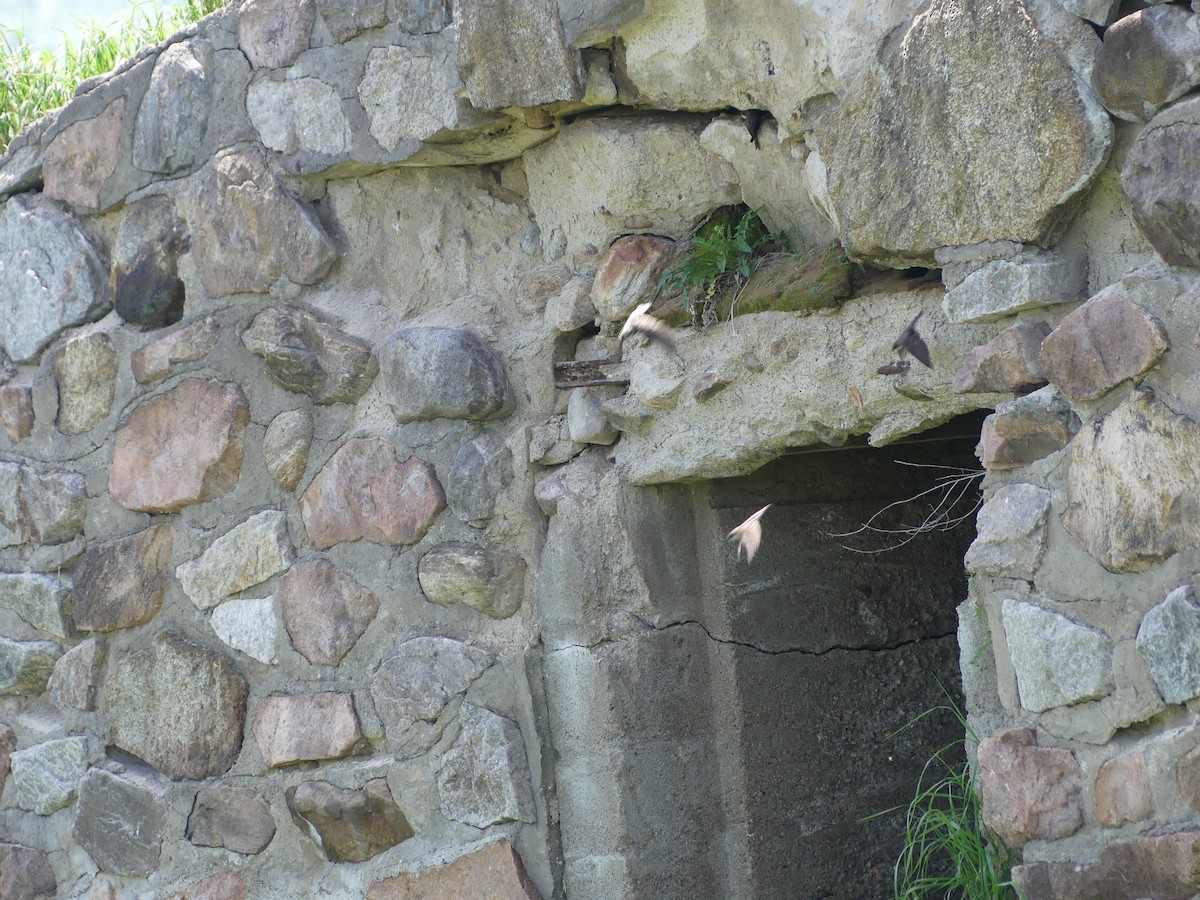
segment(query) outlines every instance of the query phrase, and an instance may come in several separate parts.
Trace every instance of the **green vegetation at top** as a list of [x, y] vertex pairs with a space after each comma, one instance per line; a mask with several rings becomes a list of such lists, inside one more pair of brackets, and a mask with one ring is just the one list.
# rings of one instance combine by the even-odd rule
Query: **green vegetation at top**
[[61, 56], [45, 51], [34, 51], [19, 30], [0, 28], [0, 153], [5, 149], [22, 128], [71, 99], [77, 86], [89, 78], [109, 72], [122, 60], [132, 56], [143, 47], [160, 42], [183, 27], [223, 6], [226, 0], [184, 0], [166, 11], [156, 5], [149, 12], [141, 6], [133, 6], [126, 24], [107, 30], [92, 23], [76, 44], [68, 40]]

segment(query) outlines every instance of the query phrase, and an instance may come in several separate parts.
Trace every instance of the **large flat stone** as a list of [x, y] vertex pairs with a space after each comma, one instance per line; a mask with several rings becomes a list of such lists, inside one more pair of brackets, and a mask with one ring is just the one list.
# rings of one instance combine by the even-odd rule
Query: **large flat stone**
[[380, 347], [379, 360], [384, 391], [398, 422], [443, 418], [486, 420], [508, 417], [514, 409], [515, 399], [501, 357], [474, 333], [465, 329], [430, 326], [419, 326], [400, 330], [390, 336]]
[[352, 695], [348, 693], [323, 692], [311, 694], [272, 694], [260, 701], [253, 720], [253, 731], [264, 760], [268, 766], [275, 767], [305, 761], [332, 759], [349, 755], [362, 736], [361, 730]]
[[1200, 605], [1191, 586], [1186, 585], [1175, 589], [1168, 596], [1145, 615], [1138, 630], [1136, 643], [1164, 700], [1168, 703], [1183, 703], [1200, 694]]
[[149, 773], [129, 770], [117, 775], [102, 768], [92, 768], [80, 783], [78, 809], [72, 835], [103, 870], [123, 875], [146, 877], [156, 871], [160, 861], [167, 810], [168, 782]]
[[1113, 410], [1078, 433], [1071, 443], [1066, 487], [1068, 504], [1062, 522], [1081, 546], [1106, 568], [1115, 572], [1144, 571], [1156, 562], [1200, 541], [1200, 522], [1191, 515], [1178, 513], [1196, 507], [1195, 461], [1200, 450], [1200, 425], [1185, 416], [1177, 415], [1149, 392], [1136, 392]]
[[381, 606], [376, 595], [327, 560], [307, 560], [294, 564], [279, 581], [279, 594], [285, 626], [295, 649], [312, 664], [337, 666], [374, 620]]
[[507, 840], [502, 839], [483, 849], [466, 854], [452, 862], [372, 882], [367, 894], [367, 900], [440, 900], [469, 897], [473, 900], [541, 900], [541, 895], [527, 874], [520, 856]]
[[444, 494], [431, 464], [414, 456], [400, 463], [391, 440], [384, 438], [353, 438], [341, 446], [314, 478], [302, 496], [300, 506], [305, 527], [316, 548], [325, 549], [341, 542], [364, 539], [380, 544], [415, 544], [422, 538], [445, 505]]
[[128, 509], [149, 512], [175, 512], [185, 506], [214, 499], [233, 489], [240, 475], [243, 453], [243, 435], [250, 416], [247, 398], [238, 384], [190, 379], [165, 393], [139, 404], [116, 432], [108, 489], [114, 501]]
[[310, 781], [288, 789], [284, 794], [293, 819], [306, 834], [319, 836], [317, 843], [322, 853], [332, 862], [363, 862], [413, 837], [415, 832], [395, 802], [385, 778], [371, 780], [360, 790], [339, 788], [326, 782]]
[[368, 342], [351, 336], [303, 310], [286, 307], [271, 307], [258, 314], [241, 338], [246, 348], [266, 361], [269, 377], [285, 389], [310, 395], [316, 404], [355, 403], [370, 386], [379, 370]]
[[[815, 140], [827, 172], [827, 188], [844, 247], [857, 258], [898, 267], [933, 264], [936, 248], [998, 240], [1047, 245], [1072, 214], [1072, 204], [1106, 163], [1113, 134], [1112, 122], [1087, 85], [1086, 61], [1099, 50], [1099, 41], [1090, 27], [1052, 5], [986, 0], [965, 3], [935, 0], [885, 45], [878, 68], [870, 68], [848, 92], [838, 111], [819, 122]], [[1045, 153], [1046, 146], [1070, 148], [1068, 153]]]
[[105, 271], [96, 251], [60, 205], [40, 198], [36, 195], [19, 195], [8, 200], [0, 214], [0, 349], [17, 362], [31, 361], [62, 329], [100, 317], [111, 305]]
[[174, 541], [174, 531], [169, 523], [161, 522], [133, 535], [109, 541], [97, 542], [89, 546], [75, 572], [75, 618], [77, 627], [84, 631], [103, 632], [144, 624], [152, 619], [161, 608]]
[[1076, 622], [1060, 614], [1033, 604], [1007, 598], [1002, 603], [1002, 619], [1009, 653], [1016, 676], [1021, 705], [1032, 712], [1041, 712], [1056, 707], [1103, 698], [1115, 690], [1112, 638], [1097, 629]]
[[462, 714], [462, 728], [450, 749], [443, 755], [437, 778], [439, 801], [443, 813], [448, 818], [481, 828], [507, 821], [532, 822], [536, 820], [531, 782], [524, 742], [520, 728], [514, 720], [499, 715], [485, 708], [464, 704]]
[[403, 642], [384, 658], [372, 677], [371, 690], [376, 710], [383, 721], [389, 749], [401, 760], [417, 756], [434, 746], [468, 688], [495, 661], [486, 651], [448, 638], [422, 637]]
[[172, 779], [202, 779], [222, 774], [232, 766], [241, 748], [249, 685], [228, 658], [170, 632], [162, 632], [145, 647], [127, 653], [112, 665], [106, 685], [109, 712], [112, 720], [110, 742], [139, 757]]
[[11, 770], [10, 774], [11, 786], [6, 795], [12, 804], [40, 815], [45, 816], [65, 807], [75, 799], [78, 785], [88, 768], [88, 739], [81, 737], [71, 737], [47, 741], [12, 753], [10, 761]]
[[245, 855], [257, 854], [268, 845], [276, 833], [276, 826], [268, 804], [260, 791], [247, 785], [219, 783], [201, 789], [197, 794], [187, 822], [186, 835], [189, 841], [199, 846], [224, 848]]
[[1173, 266], [1200, 266], [1200, 239], [1196, 238], [1200, 222], [1200, 158], [1195, 151], [1197, 137], [1200, 132], [1200, 98], [1189, 98], [1171, 105], [1155, 116], [1139, 133], [1128, 153], [1121, 174], [1121, 183], [1130, 202], [1133, 219], [1138, 229], [1164, 261]]
[[182, 588], [199, 610], [211, 608], [228, 596], [260, 583], [287, 569], [292, 560], [294, 552], [288, 535], [286, 515], [280, 510], [268, 510], [251, 516], [214, 541], [200, 556], [177, 567], [176, 574]]
[[66, 638], [72, 631], [71, 607], [72, 597], [70, 588], [54, 576], [31, 573], [8, 574], [0, 573], [0, 607], [14, 612], [30, 625], [57, 638]]

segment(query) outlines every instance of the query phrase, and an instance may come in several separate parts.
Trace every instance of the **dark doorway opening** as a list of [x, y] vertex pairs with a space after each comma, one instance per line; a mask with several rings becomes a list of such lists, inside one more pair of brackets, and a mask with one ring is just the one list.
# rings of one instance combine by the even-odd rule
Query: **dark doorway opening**
[[[980, 469], [974, 454], [982, 415], [960, 418], [915, 440], [878, 450], [864, 446], [789, 454], [749, 476], [712, 483], [707, 499], [721, 535], [768, 502], [761, 549], [751, 565], [737, 559], [727, 546], [712, 549], [713, 568], [704, 592], [710, 622], [723, 617], [732, 655], [732, 693], [724, 700], [738, 709], [737, 758], [722, 765], [729, 783], [739, 782], [736, 791], [725, 791], [727, 824], [744, 823], [744, 845], [731, 849], [729, 891], [744, 897], [873, 898], [891, 896], [893, 864], [902, 846], [904, 811], [868, 820], [875, 812], [909, 804], [926, 761], [939, 749], [963, 738], [961, 726], [949, 713], [931, 715], [904, 729], [926, 711], [952, 701], [962, 707], [955, 609], [968, 595], [963, 557], [973, 537], [979, 478], [972, 479], [947, 518], [958, 524], [917, 533], [868, 531], [841, 538], [868, 522], [892, 530], [920, 524], [942, 498], [949, 474]], [[743, 797], [744, 809], [729, 810], [730, 797]]]

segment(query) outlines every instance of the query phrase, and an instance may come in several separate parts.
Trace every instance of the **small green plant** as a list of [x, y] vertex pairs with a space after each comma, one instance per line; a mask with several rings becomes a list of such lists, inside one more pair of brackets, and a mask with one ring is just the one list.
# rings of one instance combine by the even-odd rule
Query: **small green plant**
[[781, 240], [781, 235], [769, 232], [755, 210], [748, 210], [735, 223], [733, 210], [726, 210], [709, 221], [691, 239], [691, 248], [683, 254], [676, 265], [663, 274], [659, 288], [683, 291], [685, 310], [697, 324], [706, 325], [716, 321], [716, 304], [728, 292], [736, 292], [752, 274], [756, 255], [764, 246]]
[[[982, 802], [975, 790], [968, 764], [955, 759], [966, 738], [940, 748], [925, 764], [913, 799], [906, 810], [903, 848], [894, 867], [893, 897], [897, 900], [922, 900], [926, 898], [963, 898], [967, 900], [1007, 900], [1021, 896], [1009, 877], [1014, 855], [983, 821]], [[976, 744], [978, 739], [959, 708], [951, 702], [948, 706], [935, 707], [918, 716], [890, 737], [901, 733], [929, 715], [949, 710]], [[871, 819], [892, 814], [905, 807], [895, 807], [873, 814]]]
[[78, 42], [66, 41], [61, 57], [47, 51], [34, 51], [20, 30], [0, 28], [0, 153], [22, 129], [51, 110], [66, 104], [72, 97], [77, 86], [89, 78], [109, 72], [122, 60], [133, 55], [144, 46], [160, 42], [183, 27], [223, 6], [226, 0], [186, 0], [180, 4], [165, 10], [156, 4], [148, 10], [139, 5], [132, 6], [129, 19], [122, 25], [105, 28], [91, 22]]

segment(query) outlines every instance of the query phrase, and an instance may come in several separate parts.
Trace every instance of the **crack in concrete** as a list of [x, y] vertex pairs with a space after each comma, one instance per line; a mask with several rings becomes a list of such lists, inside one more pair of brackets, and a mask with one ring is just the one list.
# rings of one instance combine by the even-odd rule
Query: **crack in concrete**
[[[942, 639], [955, 636], [957, 631], [953, 630], [944, 633], [927, 635], [879, 647], [856, 647], [835, 644], [820, 650], [812, 650], [800, 647], [770, 648], [749, 642], [715, 636], [704, 623], [698, 620], [686, 620], [655, 626], [638, 616], [629, 614], [637, 621], [645, 626], [648, 631], [663, 632], [676, 628], [692, 625], [698, 626], [710, 640], [722, 644], [744, 648], [766, 655], [781, 655], [796, 654], [818, 658], [836, 651], [852, 653], [889, 653], [927, 641]], [[546, 649], [551, 653], [575, 649], [593, 649], [602, 645], [620, 643], [631, 635], [622, 635], [615, 637], [603, 638], [591, 644], [568, 644]]]

